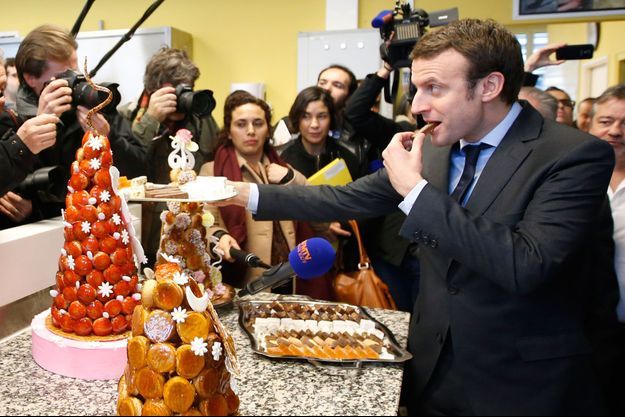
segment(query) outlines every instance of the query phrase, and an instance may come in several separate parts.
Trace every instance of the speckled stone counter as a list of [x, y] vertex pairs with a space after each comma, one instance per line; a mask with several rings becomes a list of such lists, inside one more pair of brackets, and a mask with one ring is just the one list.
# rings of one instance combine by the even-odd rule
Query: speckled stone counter
[[[233, 333], [241, 366], [242, 376], [239, 381], [241, 405], [240, 410], [241, 415], [397, 415], [403, 370], [403, 366], [398, 364], [367, 364], [361, 369], [321, 368], [304, 361], [281, 360], [277, 361], [256, 354], [251, 350], [249, 338], [238, 325], [238, 311], [236, 306], [220, 310], [223, 323]], [[59, 376], [43, 370], [32, 360], [30, 328], [1, 342], [0, 347], [0, 415], [115, 415], [117, 395], [116, 389], [117, 381], [88, 382]], [[402, 346], [406, 346], [409, 318], [407, 313], [376, 310], [370, 310], [371, 315], [389, 328]]]

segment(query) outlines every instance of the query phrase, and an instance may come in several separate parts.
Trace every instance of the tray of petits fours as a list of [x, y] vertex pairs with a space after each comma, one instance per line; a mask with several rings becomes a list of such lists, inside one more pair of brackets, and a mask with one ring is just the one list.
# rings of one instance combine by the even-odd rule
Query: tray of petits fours
[[345, 304], [313, 300], [307, 301], [287, 301], [283, 300], [263, 301], [250, 300], [239, 302], [239, 323], [250, 339], [253, 351], [268, 358], [306, 360], [316, 365], [326, 365], [359, 367], [366, 363], [397, 363], [404, 362], [412, 358], [411, 354], [401, 347], [390, 330], [374, 318], [363, 308]]

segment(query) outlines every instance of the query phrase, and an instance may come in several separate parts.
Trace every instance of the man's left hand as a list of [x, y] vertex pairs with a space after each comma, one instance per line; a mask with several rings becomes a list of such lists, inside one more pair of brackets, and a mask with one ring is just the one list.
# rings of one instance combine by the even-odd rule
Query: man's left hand
[[382, 155], [384, 159], [384, 165], [387, 169], [392, 186], [401, 196], [406, 197], [423, 178], [421, 173], [423, 168], [422, 157], [422, 149], [426, 134], [421, 133], [405, 132], [395, 135]]
[[[108, 122], [99, 112], [93, 115], [91, 121], [93, 126], [97, 131], [101, 135], [108, 137], [110, 133], [110, 126]], [[84, 132], [91, 130], [87, 122], [87, 116], [89, 109], [82, 106], [78, 106], [76, 112], [78, 120]]]
[[3, 214], [15, 223], [21, 223], [29, 217], [31, 216], [33, 209], [32, 201], [24, 199], [15, 193], [10, 192], [0, 198], [0, 214]]

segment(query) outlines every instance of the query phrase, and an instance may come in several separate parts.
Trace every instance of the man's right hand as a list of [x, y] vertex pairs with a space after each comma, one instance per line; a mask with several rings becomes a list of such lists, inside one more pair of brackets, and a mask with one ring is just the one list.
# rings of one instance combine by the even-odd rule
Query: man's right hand
[[71, 109], [72, 95], [72, 89], [69, 88], [67, 80], [59, 79], [50, 82], [41, 92], [39, 99], [38, 115], [47, 114], [53, 114], [60, 117], [62, 114]]
[[55, 145], [57, 133], [56, 125], [61, 120], [55, 114], [43, 114], [25, 121], [17, 131], [17, 135], [34, 155], [38, 154], [43, 150]]
[[150, 97], [148, 108], [146, 112], [160, 123], [167, 119], [168, 116], [176, 112], [177, 104], [177, 99], [175, 93], [175, 87], [167, 86], [155, 91]]

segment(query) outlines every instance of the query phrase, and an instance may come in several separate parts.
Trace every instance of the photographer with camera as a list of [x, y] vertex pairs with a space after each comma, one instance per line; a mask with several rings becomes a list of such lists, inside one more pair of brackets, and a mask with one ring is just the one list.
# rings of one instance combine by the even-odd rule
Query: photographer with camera
[[[193, 91], [194, 84], [200, 75], [200, 71], [183, 50], [162, 47], [150, 60], [146, 67], [144, 79], [144, 90], [138, 101], [124, 105], [119, 110], [120, 114], [131, 123], [133, 133], [147, 149], [148, 171], [147, 177], [151, 182], [165, 184], [171, 182], [168, 157], [172, 150], [170, 136], [174, 136], [179, 129], [188, 129], [193, 135], [192, 140], [198, 144], [199, 150], [195, 154], [195, 170], [197, 174], [203, 164], [213, 160], [219, 128], [211, 114], [216, 104], [210, 90]], [[150, 261], [154, 260], [159, 245], [161, 221], [159, 216], [165, 204], [150, 204], [143, 204], [143, 244]]]
[[56, 124], [59, 120], [56, 115], [45, 114], [29, 120], [20, 126], [19, 120], [4, 108], [6, 98], [2, 96], [5, 87], [4, 66], [2, 55], [0, 50], [0, 198], [0, 230], [4, 223], [18, 223], [28, 217], [32, 211], [32, 204], [18, 195], [9, 191], [13, 189], [23, 180], [32, 169], [35, 157], [41, 151], [54, 145], [56, 141]]
[[[43, 172], [44, 180], [30, 182], [31, 186], [22, 187], [24, 199], [33, 200], [33, 215], [20, 217], [20, 222], [27, 219], [33, 221], [58, 215], [65, 196], [65, 186], [69, 177], [71, 164], [75, 159], [76, 152], [82, 145], [82, 137], [89, 128], [86, 121], [86, 117], [88, 110], [104, 100], [88, 83], [83, 76], [75, 72], [77, 68], [77, 42], [65, 29], [51, 25], [43, 25], [30, 32], [21, 43], [16, 58], [16, 64], [20, 85], [18, 92], [16, 107], [19, 118], [27, 121], [45, 114], [52, 115], [61, 120], [57, 123], [56, 143], [38, 155], [33, 165], [33, 169], [46, 168]], [[115, 164], [123, 175], [132, 176], [145, 175], [145, 149], [133, 136], [128, 123], [116, 113], [104, 110], [105, 114], [95, 114], [92, 119], [93, 126], [103, 135], [108, 137], [115, 156]]]

